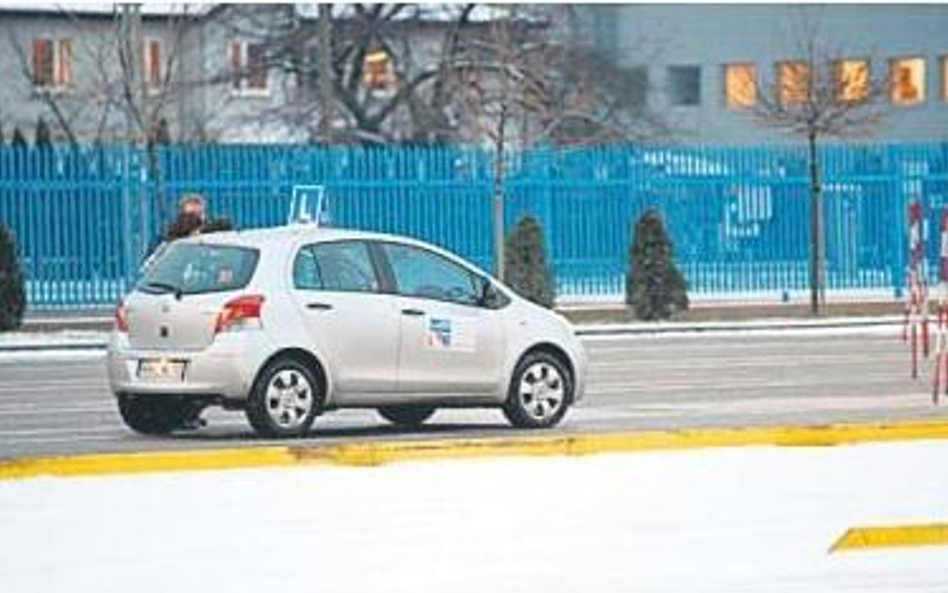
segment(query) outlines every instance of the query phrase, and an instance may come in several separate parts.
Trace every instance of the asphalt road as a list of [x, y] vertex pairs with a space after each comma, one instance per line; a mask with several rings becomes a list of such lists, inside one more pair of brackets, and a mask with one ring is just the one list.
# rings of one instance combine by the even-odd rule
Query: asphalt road
[[[893, 328], [848, 334], [833, 332], [734, 333], [725, 335], [629, 337], [587, 340], [591, 377], [586, 397], [554, 432], [597, 432], [718, 426], [809, 425], [830, 423], [933, 418], [948, 419], [948, 404], [932, 405], [928, 362], [918, 383], [909, 379], [907, 355]], [[211, 410], [205, 414], [209, 426], [163, 438], [142, 437], [123, 427], [106, 382], [103, 353], [63, 357], [0, 356], [0, 458], [47, 455], [261, 445], [270, 442], [253, 437], [242, 413]], [[312, 435], [301, 444], [367, 440], [524, 434], [509, 428], [497, 410], [441, 410], [423, 430], [404, 432], [387, 425], [370, 410], [333, 412], [317, 419]]]

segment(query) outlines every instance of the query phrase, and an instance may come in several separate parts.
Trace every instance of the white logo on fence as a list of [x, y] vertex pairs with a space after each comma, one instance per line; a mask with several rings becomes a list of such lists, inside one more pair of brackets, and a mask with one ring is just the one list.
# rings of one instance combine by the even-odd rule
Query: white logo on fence
[[297, 185], [293, 187], [287, 224], [316, 224], [322, 226], [328, 226], [331, 222], [329, 210], [329, 200], [323, 185]]

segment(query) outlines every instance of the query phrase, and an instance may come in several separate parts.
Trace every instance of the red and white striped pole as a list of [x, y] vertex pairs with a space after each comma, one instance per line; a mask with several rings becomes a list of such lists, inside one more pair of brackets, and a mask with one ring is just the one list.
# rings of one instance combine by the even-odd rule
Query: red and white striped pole
[[939, 282], [937, 289], [938, 296], [936, 338], [936, 350], [933, 386], [933, 403], [938, 404], [943, 380], [946, 394], [948, 394], [948, 206], [943, 211], [940, 225]]
[[921, 202], [912, 202], [908, 208], [909, 236], [909, 262], [906, 281], [907, 294], [903, 332], [903, 341], [910, 341], [911, 357], [911, 377], [918, 378], [918, 353], [920, 344], [925, 357], [929, 356], [928, 291], [925, 277], [924, 220]]

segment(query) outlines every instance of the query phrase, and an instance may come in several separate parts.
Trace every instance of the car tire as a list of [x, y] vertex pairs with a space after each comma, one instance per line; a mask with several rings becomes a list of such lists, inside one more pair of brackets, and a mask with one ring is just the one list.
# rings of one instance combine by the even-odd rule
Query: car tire
[[387, 406], [378, 408], [378, 412], [384, 419], [397, 426], [408, 428], [417, 428], [424, 424], [436, 412], [436, 408], [432, 406], [406, 406]]
[[551, 428], [561, 421], [573, 399], [573, 384], [569, 371], [560, 359], [546, 352], [537, 351], [526, 354], [518, 363], [512, 375], [507, 398], [503, 408], [504, 415], [512, 425], [522, 428]]
[[320, 410], [323, 402], [323, 390], [313, 371], [306, 365], [291, 357], [281, 356], [268, 364], [258, 376], [247, 402], [246, 413], [249, 422], [257, 434], [267, 438], [285, 438], [302, 437], [307, 434]]
[[134, 431], [147, 435], [167, 435], [176, 429], [184, 427], [188, 422], [200, 414], [202, 407], [196, 406], [185, 400], [170, 396], [148, 396], [129, 394], [118, 394], [118, 401], [119, 412], [125, 424]]

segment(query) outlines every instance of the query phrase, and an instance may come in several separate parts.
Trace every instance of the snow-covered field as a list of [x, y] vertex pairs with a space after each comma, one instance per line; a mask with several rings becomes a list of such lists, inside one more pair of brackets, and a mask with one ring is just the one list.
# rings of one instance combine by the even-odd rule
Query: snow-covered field
[[910, 548], [828, 554], [828, 548], [848, 527], [948, 520], [948, 441], [931, 441], [818, 448], [739, 448], [561, 458], [511, 458], [408, 463], [372, 468], [313, 467], [0, 482], [0, 590], [5, 593], [51, 591], [275, 591], [546, 592], [657, 591], [824, 592], [874, 591], [943, 593], [948, 590], [948, 547]]

